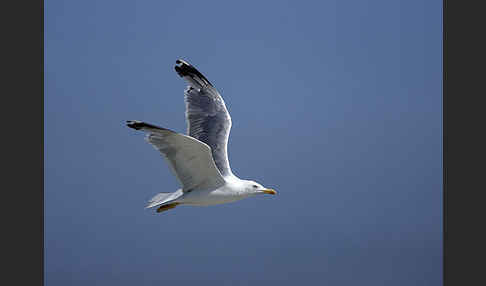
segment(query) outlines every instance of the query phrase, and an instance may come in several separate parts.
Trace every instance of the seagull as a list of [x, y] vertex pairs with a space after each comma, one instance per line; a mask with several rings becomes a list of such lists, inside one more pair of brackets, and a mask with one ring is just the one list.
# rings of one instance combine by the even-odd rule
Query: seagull
[[208, 206], [232, 202], [256, 195], [265, 194], [277, 195], [276, 190], [268, 189], [253, 180], [241, 180], [233, 174], [228, 161], [227, 148], [228, 139], [232, 123], [230, 115], [220, 94], [207, 78], [198, 71], [195, 67], [183, 60], [176, 60], [175, 70], [188, 84], [184, 92], [186, 110], [185, 114], [188, 126], [186, 135], [161, 127], [140, 121], [133, 120], [127, 121], [127, 126], [147, 133], [146, 140], [163, 155], [172, 171], [183, 187], [172, 193], [159, 193], [150, 199], [146, 208], [157, 208], [158, 213], [172, 209], [179, 205]]

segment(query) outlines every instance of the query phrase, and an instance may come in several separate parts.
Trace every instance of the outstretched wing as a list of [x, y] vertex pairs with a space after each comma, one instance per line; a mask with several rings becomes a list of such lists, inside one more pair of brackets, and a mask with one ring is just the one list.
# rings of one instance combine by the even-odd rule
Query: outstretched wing
[[182, 185], [185, 192], [196, 188], [201, 189], [210, 188], [214, 189], [224, 184], [224, 180], [220, 173], [216, 167], [212, 158], [209, 146], [198, 140], [188, 136], [163, 128], [150, 124], [138, 121], [128, 121], [127, 126], [137, 130], [148, 132], [146, 140], [156, 148], [164, 157], [168, 162], [171, 169]]
[[178, 74], [187, 81], [189, 85], [185, 90], [186, 118], [188, 125], [188, 135], [205, 143], [211, 148], [212, 156], [216, 165], [222, 176], [228, 176], [233, 175], [229, 163], [227, 153], [227, 147], [228, 139], [231, 127], [231, 118], [227, 110], [224, 102], [218, 91], [214, 87], [196, 68], [182, 60], [177, 59], [175, 69]]

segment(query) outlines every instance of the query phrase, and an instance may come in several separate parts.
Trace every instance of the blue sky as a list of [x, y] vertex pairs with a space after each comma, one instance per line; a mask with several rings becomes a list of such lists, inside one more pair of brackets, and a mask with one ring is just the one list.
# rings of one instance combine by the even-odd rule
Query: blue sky
[[[152, 285], [159, 282], [177, 285], [362, 285], [442, 285], [442, 134], [441, 127], [442, 93], [442, 1], [174, 1], [51, 1], [45, 1], [45, 190], [45, 285]], [[279, 191], [279, 195], [252, 198], [229, 204], [210, 207], [180, 207], [162, 214], [143, 209], [148, 198], [159, 192], [173, 192], [180, 186], [159, 153], [143, 140], [143, 135], [126, 127], [125, 120], [142, 120], [181, 132], [186, 130], [183, 95], [185, 84], [172, 69], [177, 58], [183, 58], [195, 66], [219, 89], [234, 120], [229, 143], [229, 156], [234, 173], [242, 178], [255, 180]]]

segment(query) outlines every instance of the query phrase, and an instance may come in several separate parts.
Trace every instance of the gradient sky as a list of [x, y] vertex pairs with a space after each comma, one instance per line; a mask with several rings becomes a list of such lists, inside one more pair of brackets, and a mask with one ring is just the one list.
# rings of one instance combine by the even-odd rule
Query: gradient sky
[[[45, 285], [355, 285], [442, 285], [442, 137], [441, 125], [442, 95], [442, 0], [321, 1], [61, 1], [47, 0], [45, 7]], [[253, 179], [280, 192], [278, 196], [263, 196], [212, 207], [180, 207], [162, 214], [144, 208], [146, 201], [156, 193], [176, 191], [179, 184], [158, 152], [143, 140], [143, 134], [125, 127], [125, 120], [142, 120], [181, 132], [186, 130], [183, 95], [185, 84], [172, 69], [177, 58], [183, 58], [197, 67], [220, 91], [232, 116], [233, 124], [229, 144], [229, 156], [234, 173], [242, 178]]]

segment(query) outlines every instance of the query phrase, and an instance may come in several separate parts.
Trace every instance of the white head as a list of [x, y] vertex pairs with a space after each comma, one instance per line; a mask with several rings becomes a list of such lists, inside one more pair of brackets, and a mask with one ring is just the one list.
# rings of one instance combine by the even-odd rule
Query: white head
[[277, 193], [276, 191], [272, 189], [268, 189], [264, 187], [260, 184], [254, 181], [248, 180], [243, 180], [245, 192], [251, 195], [263, 194], [267, 194], [276, 195]]

